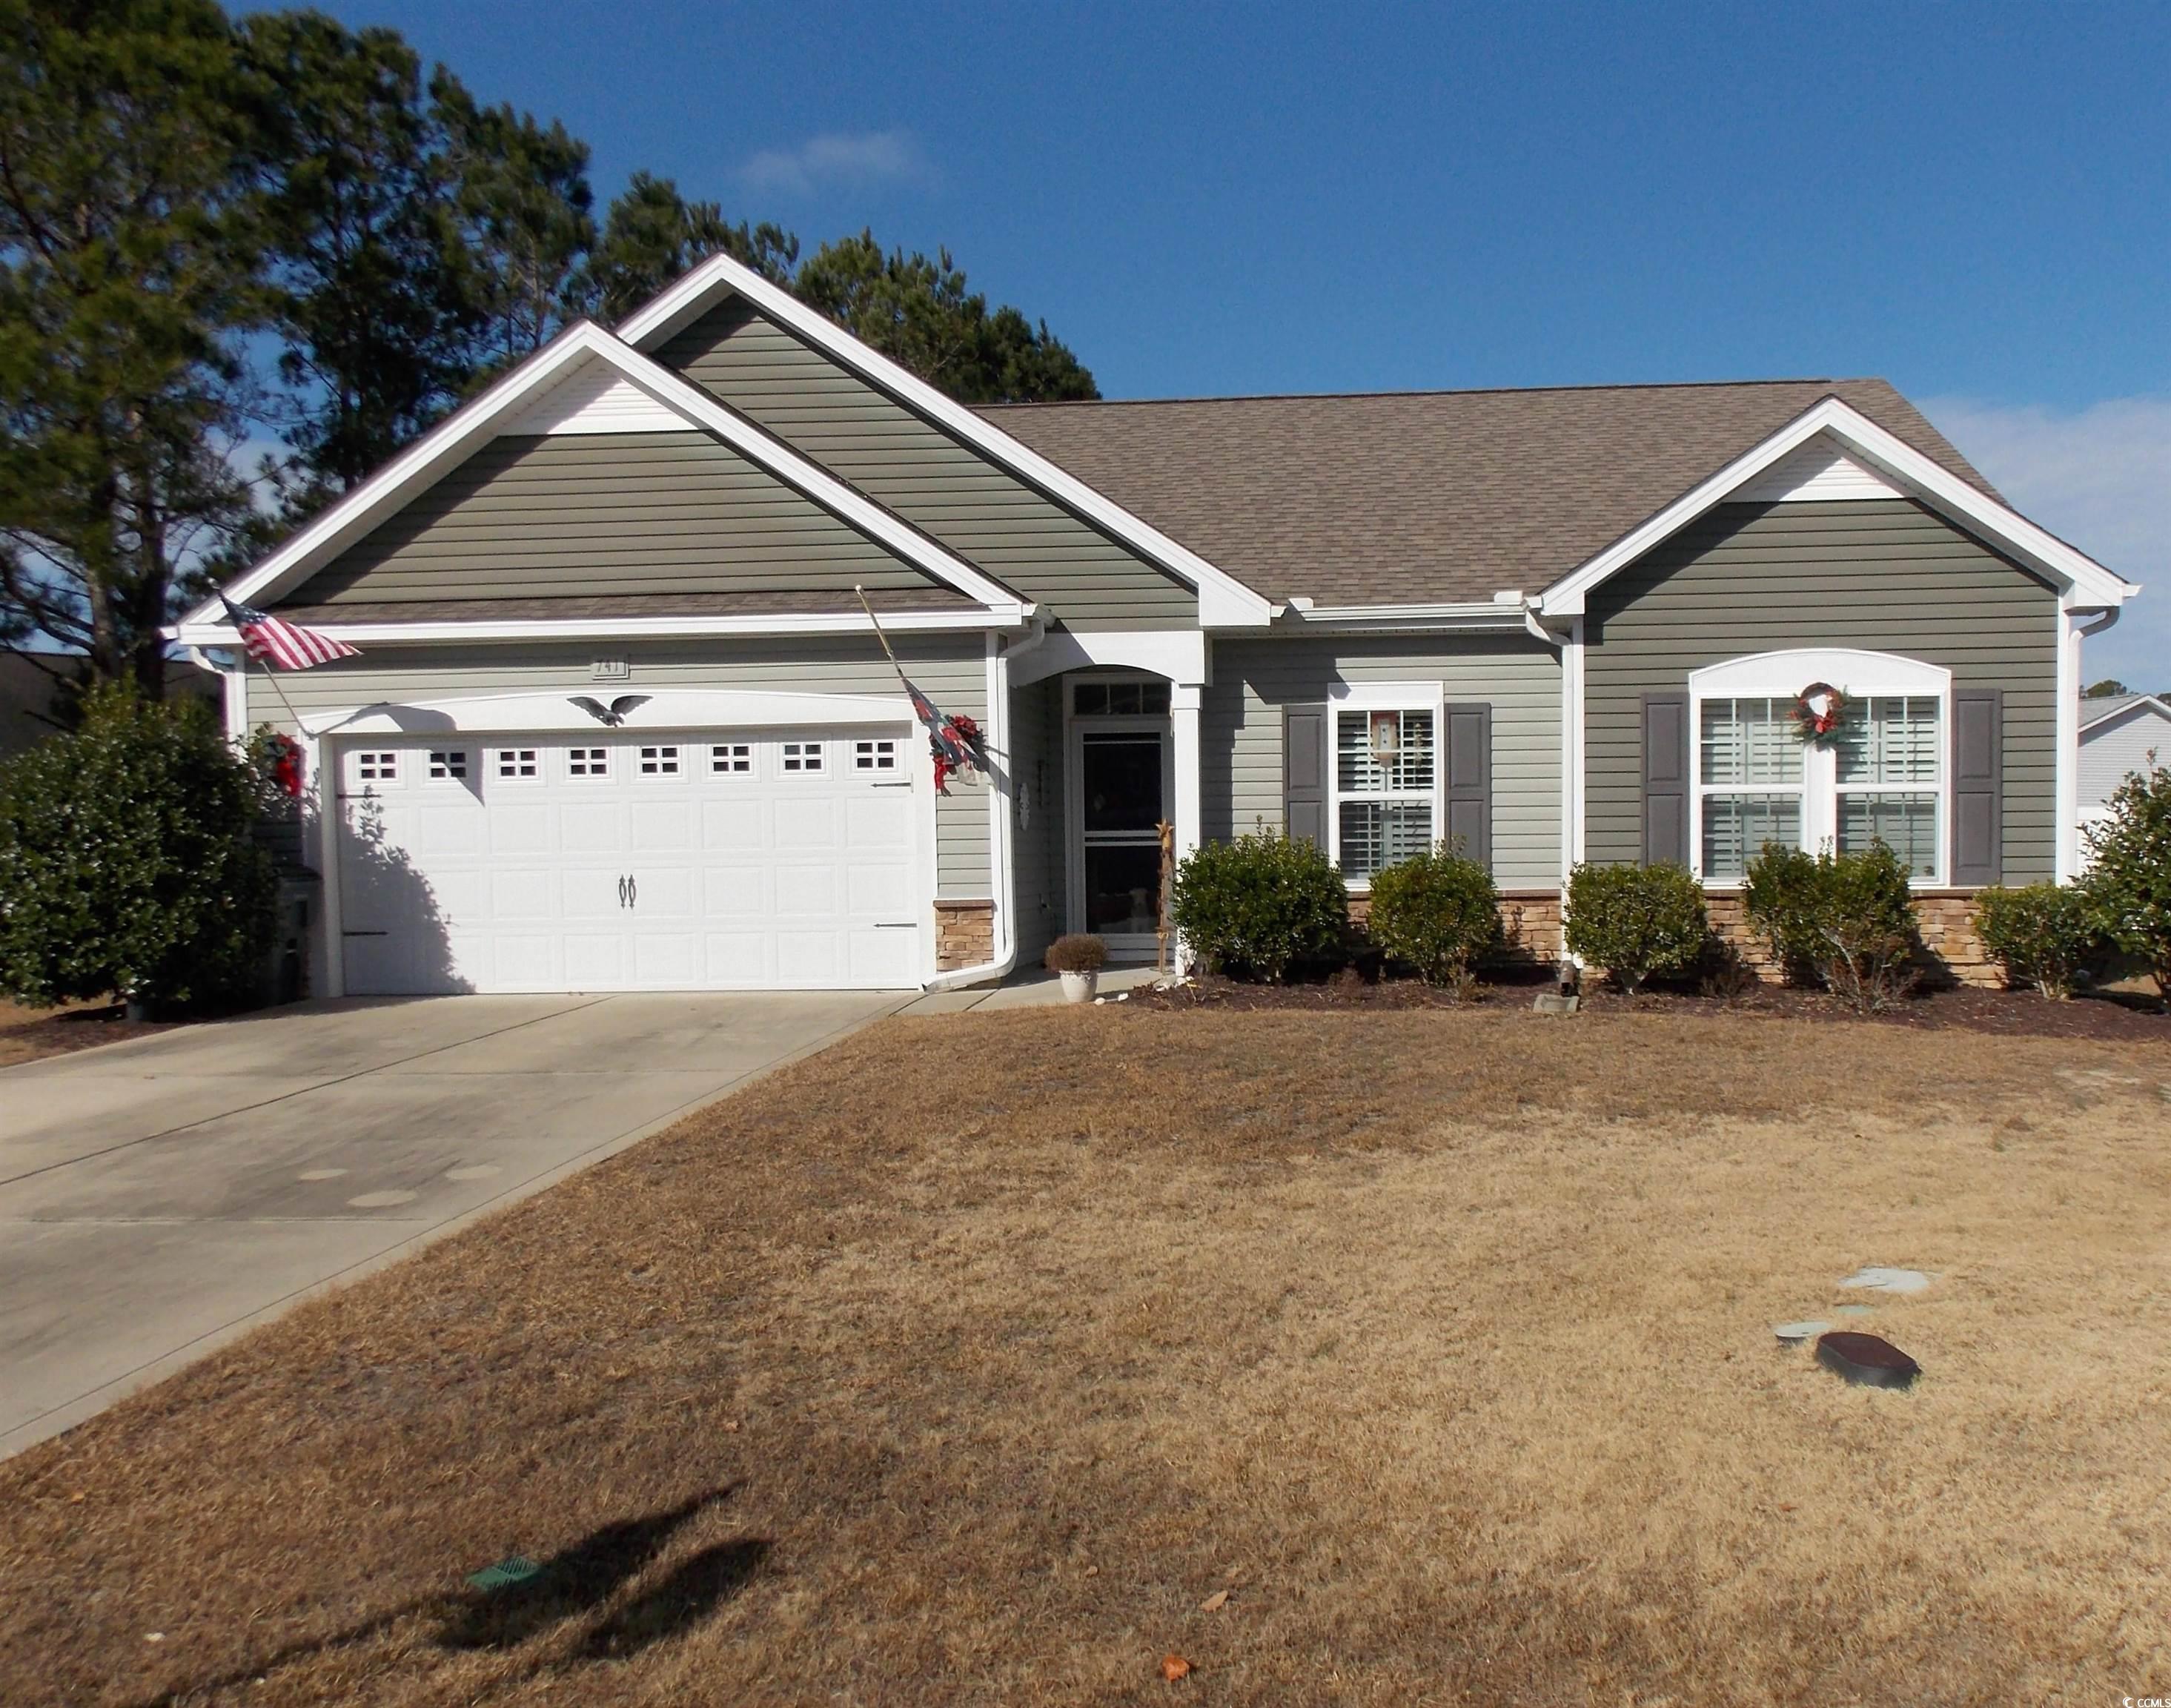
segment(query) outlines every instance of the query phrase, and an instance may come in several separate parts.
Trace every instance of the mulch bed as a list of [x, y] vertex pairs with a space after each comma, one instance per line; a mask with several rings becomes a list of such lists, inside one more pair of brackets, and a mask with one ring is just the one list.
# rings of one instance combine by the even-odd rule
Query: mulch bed
[[175, 1023], [127, 1020], [124, 1004], [105, 1006], [71, 1008], [13, 1024], [0, 1024], [0, 1066], [168, 1031]]
[[[2003, 1035], [2127, 1041], [2171, 1041], [2171, 1018], [2154, 997], [2125, 992], [2101, 992], [2054, 1002], [2029, 991], [2001, 991], [1968, 987], [1921, 991], [1885, 1012], [1860, 1018], [1825, 992], [1763, 983], [1739, 994], [1720, 996], [1681, 989], [1651, 989], [1632, 998], [1591, 980], [1583, 988], [1583, 1012], [1605, 1014], [1750, 1015], [1827, 1021], [1857, 1020], [1924, 1029], [1958, 1029]], [[1405, 1010], [1459, 1007], [1452, 995], [1412, 979], [1383, 978], [1374, 983], [1350, 973], [1273, 986], [1209, 975], [1166, 991], [1143, 988], [1132, 993], [1131, 1002], [1157, 1009], [1294, 1010]], [[1491, 1007], [1526, 1008], [1550, 980], [1514, 977], [1481, 985], [1474, 1002]]]

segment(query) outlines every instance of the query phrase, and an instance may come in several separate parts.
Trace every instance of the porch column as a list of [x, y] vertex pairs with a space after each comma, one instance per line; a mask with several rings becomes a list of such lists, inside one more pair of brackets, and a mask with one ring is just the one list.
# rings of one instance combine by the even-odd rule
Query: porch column
[[1172, 683], [1171, 698], [1174, 792], [1171, 819], [1175, 828], [1175, 852], [1178, 862], [1200, 845], [1202, 838], [1201, 741], [1201, 684]]

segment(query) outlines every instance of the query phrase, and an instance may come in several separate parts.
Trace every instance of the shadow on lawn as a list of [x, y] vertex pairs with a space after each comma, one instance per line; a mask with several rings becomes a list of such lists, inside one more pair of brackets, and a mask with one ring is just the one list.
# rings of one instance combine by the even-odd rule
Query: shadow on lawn
[[618, 1591], [652, 1563], [687, 1523], [735, 1492], [735, 1485], [721, 1485], [665, 1510], [606, 1524], [540, 1562], [531, 1574], [500, 1587], [428, 1594], [322, 1637], [287, 1646], [219, 1677], [177, 1684], [144, 1702], [141, 1708], [169, 1708], [211, 1692], [248, 1685], [279, 1669], [371, 1640], [414, 1615], [435, 1617], [437, 1645], [449, 1651], [510, 1650], [580, 1614], [598, 1614], [572, 1645], [538, 1657], [533, 1673], [561, 1672], [606, 1658], [622, 1659], [694, 1627], [744, 1587], [760, 1570], [773, 1546], [767, 1539], [740, 1537], [698, 1550], [646, 1588], [601, 1613]]

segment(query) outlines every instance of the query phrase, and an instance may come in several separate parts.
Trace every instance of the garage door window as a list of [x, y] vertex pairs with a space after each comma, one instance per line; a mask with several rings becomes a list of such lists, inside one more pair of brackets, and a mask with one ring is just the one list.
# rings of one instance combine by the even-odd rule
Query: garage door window
[[498, 750], [496, 758], [496, 775], [501, 779], [534, 779], [539, 776], [538, 750], [533, 749]]
[[365, 751], [357, 755], [356, 772], [358, 780], [362, 782], [396, 781], [398, 756], [395, 751]]
[[468, 755], [464, 750], [432, 750], [429, 755], [427, 774], [430, 779], [438, 781], [453, 780], [465, 781], [469, 775]]
[[855, 768], [860, 771], [893, 771], [896, 768], [896, 742], [893, 740], [865, 740], [855, 743]]
[[786, 742], [782, 744], [782, 770], [788, 774], [816, 773], [823, 771], [823, 750], [822, 744]]
[[576, 747], [569, 750], [568, 775], [576, 778], [599, 778], [608, 775], [608, 749]]
[[750, 774], [753, 769], [752, 748], [747, 744], [714, 744], [711, 749], [711, 772], [717, 774]]
[[640, 771], [644, 776], [676, 776], [681, 773], [680, 750], [677, 745], [664, 746], [643, 746], [640, 751]]

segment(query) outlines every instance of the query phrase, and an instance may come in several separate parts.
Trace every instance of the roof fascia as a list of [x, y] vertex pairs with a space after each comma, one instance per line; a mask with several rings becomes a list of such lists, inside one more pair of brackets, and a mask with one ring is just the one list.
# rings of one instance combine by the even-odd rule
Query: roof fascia
[[1193, 586], [1200, 598], [1200, 624], [1209, 627], [1260, 627], [1272, 621], [1273, 603], [848, 333], [785, 292], [726, 255], [711, 257], [623, 323], [619, 336], [646, 354], [722, 298], [734, 293], [921, 416], [929, 420]]
[[1293, 636], [1315, 632], [1341, 633], [1456, 632], [1520, 631], [1528, 627], [1525, 606], [1518, 602], [1387, 604], [1341, 606], [1287, 606], [1274, 626], [1278, 631]]
[[2068, 608], [2114, 608], [2142, 590], [1942, 466], [1836, 396], [1828, 396], [1544, 591], [1537, 602], [1546, 615], [1580, 615], [1589, 592], [1809, 439], [1826, 432], [1945, 513], [1995, 540], [2054, 581]]
[[[439, 477], [496, 431], [512, 409], [560, 380], [582, 360], [601, 359], [642, 391], [697, 427], [714, 433], [734, 449], [845, 523], [946, 584], [992, 609], [1016, 609], [1016, 596], [958, 556], [695, 387], [589, 321], [570, 328], [499, 383], [419, 440], [231, 586], [224, 596], [240, 601], [276, 596], [386, 519], [416, 490]], [[183, 628], [204, 625], [222, 612], [215, 594], [182, 618]]]
[[[311, 623], [313, 631], [351, 643], [430, 644], [474, 641], [514, 641], [871, 634], [875, 626], [863, 612], [697, 616], [609, 617], [570, 619], [495, 619]], [[1026, 627], [1034, 608], [1012, 602], [1003, 607], [987, 607], [970, 611], [900, 611], [882, 615], [880, 626], [884, 633], [1016, 631]], [[163, 631], [168, 638], [185, 646], [233, 647], [239, 643], [238, 632], [226, 621], [186, 619]]]

